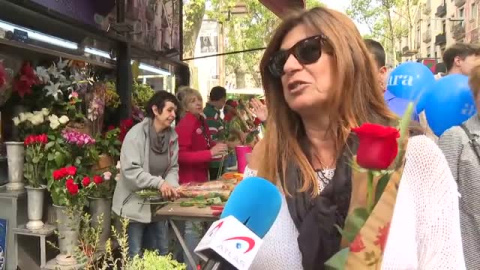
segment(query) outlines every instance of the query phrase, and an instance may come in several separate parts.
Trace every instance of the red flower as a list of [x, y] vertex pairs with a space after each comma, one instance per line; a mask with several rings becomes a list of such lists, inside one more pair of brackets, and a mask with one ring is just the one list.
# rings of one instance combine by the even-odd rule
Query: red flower
[[66, 187], [68, 192], [72, 195], [76, 195], [78, 193], [79, 189], [78, 185], [74, 183], [73, 179], [68, 179], [66, 183]]
[[110, 131], [116, 128], [112, 125], [109, 125], [107, 128], [108, 131]]
[[39, 83], [39, 80], [30, 64], [31, 63], [25, 62], [21, 68], [19, 76], [15, 80], [13, 84], [13, 88], [22, 99], [26, 94], [32, 94], [32, 86]]
[[6, 84], [7, 80], [7, 74], [2, 62], [0, 62], [0, 88], [1, 88]]
[[82, 185], [85, 187], [89, 185], [91, 182], [90, 178], [87, 176], [85, 176], [82, 181]]
[[103, 178], [101, 176], [95, 175], [93, 178], [94, 183], [98, 185], [102, 183], [103, 182]]
[[66, 176], [64, 168], [60, 168], [62, 169], [56, 170], [53, 172], [53, 176], [54, 180], [59, 180], [64, 177]]
[[357, 235], [353, 241], [354, 242], [350, 243], [350, 251], [355, 253], [360, 252], [364, 249], [365, 249], [365, 246], [363, 242], [362, 238], [360, 234], [357, 234]]
[[76, 175], [77, 169], [76, 167], [72, 166], [68, 167], [67, 166], [66, 171], [67, 175], [73, 176]]
[[258, 125], [262, 124], [262, 122], [259, 118], [255, 118], [254, 123], [255, 126], [260, 126]]
[[229, 113], [227, 113], [224, 117], [224, 121], [226, 122], [230, 122], [233, 118], [233, 114]]
[[133, 125], [133, 119], [129, 118], [130, 119], [125, 119], [121, 121], [120, 126], [123, 128], [128, 129], [132, 127]]
[[379, 245], [383, 254], [384, 251], [388, 236], [389, 233], [390, 223], [387, 223], [384, 227], [380, 227], [377, 235], [377, 239], [374, 243], [375, 245]]
[[37, 138], [37, 142], [43, 144], [47, 144], [48, 142], [48, 136], [45, 134], [40, 134], [42, 135], [38, 135]]
[[70, 186], [74, 185], [75, 183], [73, 178], [68, 178], [65, 183], [67, 187]]
[[31, 136], [27, 136], [24, 141], [24, 145], [26, 146], [30, 146], [28, 145], [32, 144], [33, 140], [33, 136], [29, 135]]
[[359, 139], [359, 145], [357, 153], [357, 162], [362, 168], [377, 170], [387, 169], [394, 160], [398, 152], [398, 144], [397, 140], [400, 136], [399, 132], [396, 128], [368, 123], [366, 123], [358, 128], [351, 129], [356, 133]]

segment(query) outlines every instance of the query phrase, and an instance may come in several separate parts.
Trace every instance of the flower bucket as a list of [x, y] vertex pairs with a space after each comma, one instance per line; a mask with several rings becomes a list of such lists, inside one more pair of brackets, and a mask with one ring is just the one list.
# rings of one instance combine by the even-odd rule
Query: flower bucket
[[[107, 198], [89, 198], [90, 203], [89, 207], [91, 218], [91, 223], [92, 227], [97, 228], [101, 228], [101, 233], [99, 237], [99, 241], [98, 250], [105, 250], [105, 244], [110, 236], [111, 220], [111, 209], [112, 203], [111, 199]], [[100, 223], [100, 217], [103, 220]]]
[[23, 172], [24, 162], [25, 148], [23, 142], [5, 142], [6, 147], [7, 151], [8, 169], [8, 174], [9, 182], [6, 186], [7, 190], [23, 190], [24, 186], [23, 179]]
[[66, 207], [54, 205], [56, 210], [58, 237], [58, 245], [60, 253], [56, 258], [57, 264], [65, 266], [68, 265], [74, 265], [77, 263], [74, 255], [76, 251], [78, 244], [79, 232], [79, 228], [81, 215], [68, 215]]
[[236, 154], [237, 158], [237, 169], [239, 173], [244, 173], [245, 168], [247, 165], [247, 154], [251, 153], [252, 151], [252, 147], [250, 146], [242, 145], [240, 146], [236, 146], [235, 149]]
[[42, 221], [43, 214], [44, 200], [45, 188], [47, 187], [43, 186], [36, 188], [30, 186], [26, 186], [28, 202], [28, 217], [29, 221], [26, 225], [26, 228], [30, 230], [37, 230], [43, 228], [44, 224]]

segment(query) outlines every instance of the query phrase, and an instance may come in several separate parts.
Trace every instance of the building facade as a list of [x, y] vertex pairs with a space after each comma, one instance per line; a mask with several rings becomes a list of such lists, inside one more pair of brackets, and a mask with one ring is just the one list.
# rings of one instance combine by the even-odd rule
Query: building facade
[[[410, 7], [411, 21], [408, 30], [408, 34], [396, 40], [397, 59], [399, 62], [412, 61], [434, 60], [436, 62], [441, 62], [441, 58], [445, 49], [458, 42], [475, 43], [479, 43], [478, 31], [479, 32], [480, 21], [478, 17], [480, 4], [480, 0], [420, 0], [417, 4]], [[409, 18], [404, 18], [405, 24]]]

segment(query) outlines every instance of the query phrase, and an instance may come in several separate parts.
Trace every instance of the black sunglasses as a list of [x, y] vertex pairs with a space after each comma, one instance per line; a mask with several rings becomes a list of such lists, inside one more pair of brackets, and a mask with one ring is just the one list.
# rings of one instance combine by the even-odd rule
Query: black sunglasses
[[293, 46], [289, 49], [285, 50], [280, 50], [273, 55], [270, 59], [268, 66], [268, 68], [272, 76], [279, 78], [284, 74], [284, 66], [287, 60], [292, 53], [300, 64], [305, 65], [315, 63], [321, 57], [321, 53], [322, 43], [326, 40], [326, 36], [322, 35], [317, 35], [302, 40], [298, 42]]

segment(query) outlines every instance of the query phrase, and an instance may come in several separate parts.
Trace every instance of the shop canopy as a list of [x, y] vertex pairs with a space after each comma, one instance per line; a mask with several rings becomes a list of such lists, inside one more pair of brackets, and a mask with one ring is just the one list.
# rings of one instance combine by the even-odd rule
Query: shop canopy
[[261, 3], [271, 11], [279, 17], [282, 18], [286, 16], [290, 10], [298, 9], [302, 9], [305, 8], [305, 1], [303, 0], [260, 0]]

